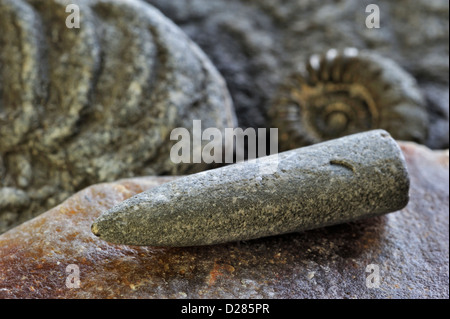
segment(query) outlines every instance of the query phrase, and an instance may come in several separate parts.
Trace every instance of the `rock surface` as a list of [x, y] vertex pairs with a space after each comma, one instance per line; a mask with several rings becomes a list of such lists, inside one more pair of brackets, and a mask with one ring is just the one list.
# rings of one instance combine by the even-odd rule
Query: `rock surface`
[[[93, 184], [135, 176], [170, 174], [180, 174], [204, 170], [206, 165], [175, 165], [170, 158], [170, 150], [175, 141], [171, 142], [169, 137], [172, 129], [180, 127], [191, 129], [193, 119], [202, 120], [203, 127], [234, 127], [234, 113], [225, 82], [203, 52], [177, 27], [156, 9], [141, 1], [104, 0], [100, 1], [74, 1], [0, 0], [0, 121], [0, 233], [11, 227], [53, 207], [78, 190]], [[80, 12], [80, 29], [66, 27], [66, 5], [70, 3], [78, 4]]]
[[[210, 57], [225, 78], [233, 98], [241, 126], [262, 127], [268, 126], [267, 112], [279, 85], [311, 55], [321, 53], [331, 48], [342, 49], [346, 47], [355, 47], [361, 50], [371, 50], [394, 61], [415, 77], [426, 99], [431, 123], [427, 146], [438, 149], [447, 149], [449, 144], [449, 1], [407, 0], [402, 2], [385, 0], [294, 1], [272, 0], [145, 0], [158, 8], [181, 27]], [[365, 8], [370, 4], [377, 4], [380, 10], [380, 29], [368, 29], [365, 24], [368, 14]]]
[[[449, 152], [432, 151], [412, 143], [401, 143], [411, 177], [410, 203], [405, 209], [385, 216], [310, 231], [243, 242], [200, 247], [178, 248], [164, 248], [125, 246], [109, 244], [95, 237], [90, 230], [91, 223], [100, 213], [135, 194], [175, 178], [148, 177], [96, 185], [83, 190], [48, 212], [0, 236], [0, 298], [262, 298], [449, 298]], [[374, 265], [379, 267], [380, 281], [379, 288], [367, 288], [366, 281], [373, 273]], [[74, 265], [79, 268], [80, 288], [67, 288], [66, 280], [72, 283]]]

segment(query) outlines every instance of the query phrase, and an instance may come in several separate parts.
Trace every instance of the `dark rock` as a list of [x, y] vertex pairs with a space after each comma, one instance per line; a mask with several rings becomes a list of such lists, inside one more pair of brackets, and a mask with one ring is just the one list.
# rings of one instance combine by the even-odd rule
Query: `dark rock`
[[[370, 50], [394, 61], [415, 77], [428, 101], [427, 105], [431, 120], [429, 138], [426, 145], [438, 149], [446, 149], [449, 145], [448, 125], [449, 49], [449, 4], [447, 0], [430, 1], [424, 0], [411, 0], [400, 2], [384, 0], [313, 1], [251, 0], [145, 0], [160, 9], [184, 29], [190, 37], [200, 45], [210, 57], [226, 79], [238, 114], [239, 125], [246, 127], [269, 127], [267, 112], [279, 87], [292, 72], [298, 69], [310, 55], [324, 52], [331, 48], [342, 49], [348, 47], [355, 47], [361, 50]], [[368, 29], [365, 24], [366, 16], [366, 6], [375, 3], [380, 7], [380, 29]], [[410, 123], [404, 122], [404, 127]]]
[[[109, 244], [95, 237], [90, 230], [91, 223], [104, 211], [137, 193], [171, 180], [176, 177], [159, 178], [149, 177], [92, 186], [76, 194], [59, 206], [40, 216], [0, 236], [0, 298], [309, 298], [449, 298], [449, 159], [448, 152], [435, 152], [412, 143], [403, 143], [402, 147], [411, 177], [410, 202], [405, 209], [388, 215], [310, 231], [236, 243], [186, 248], [164, 248], [125, 246]], [[380, 274], [379, 287], [368, 288], [366, 284], [374, 273], [377, 266]], [[69, 288], [74, 281], [71, 269], [78, 266], [80, 278], [80, 288]]]
[[205, 127], [234, 127], [234, 113], [225, 82], [203, 52], [178, 28], [153, 7], [140, 1], [73, 1], [80, 6], [80, 28], [66, 28], [66, 5], [58, 1], [0, 0], [0, 126], [0, 233], [22, 221], [53, 207], [75, 192], [91, 184], [134, 176], [195, 172], [209, 168], [204, 165], [175, 165], [170, 159], [170, 148], [176, 142], [169, 139], [170, 132], [177, 127], [191, 128], [193, 119], [202, 120]]

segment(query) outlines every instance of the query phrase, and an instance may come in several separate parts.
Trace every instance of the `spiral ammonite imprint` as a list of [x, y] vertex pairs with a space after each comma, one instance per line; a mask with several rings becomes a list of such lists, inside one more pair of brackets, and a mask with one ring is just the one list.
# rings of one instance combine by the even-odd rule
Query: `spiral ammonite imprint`
[[[235, 126], [233, 107], [224, 80], [207, 57], [179, 28], [152, 6], [138, 0], [0, 0], [0, 233], [21, 219], [25, 220], [52, 207], [80, 189], [92, 184], [134, 176], [187, 173], [206, 169], [198, 164], [175, 165], [170, 158], [171, 145], [170, 134], [175, 127], [192, 128], [193, 120], [202, 120], [203, 127], [215, 127], [221, 129]], [[78, 4], [80, 15], [80, 28], [68, 28], [65, 22], [71, 12], [65, 12], [68, 4]]]
[[414, 78], [407, 73], [396, 63], [375, 53], [360, 51], [354, 48], [347, 48], [341, 51], [330, 49], [324, 54], [311, 56], [306, 65], [290, 77], [282, 86], [269, 111], [272, 127], [279, 128], [280, 149], [285, 150], [347, 135], [379, 128], [387, 130], [396, 139], [424, 142], [428, 131], [428, 119], [424, 100]]

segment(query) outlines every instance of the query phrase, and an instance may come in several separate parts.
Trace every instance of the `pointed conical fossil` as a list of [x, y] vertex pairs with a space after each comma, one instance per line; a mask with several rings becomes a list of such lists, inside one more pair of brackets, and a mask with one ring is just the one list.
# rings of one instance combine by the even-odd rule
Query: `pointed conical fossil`
[[[409, 178], [402, 152], [396, 142], [383, 129], [357, 134], [299, 149], [184, 177], [139, 194], [117, 205], [100, 216], [92, 225], [92, 233], [111, 243], [136, 245], [177, 246], [207, 245], [249, 239], [311, 229], [383, 214], [401, 209], [409, 202]], [[267, 174], [260, 168], [277, 163], [276, 169]]]
[[269, 111], [272, 127], [279, 127], [280, 149], [286, 150], [360, 132], [376, 129], [386, 129], [395, 139], [425, 142], [428, 131], [428, 119], [423, 98], [414, 78], [407, 73], [395, 62], [380, 55], [351, 48], [340, 51], [332, 49], [321, 55], [314, 55], [310, 57], [305, 67], [290, 76], [282, 86]]

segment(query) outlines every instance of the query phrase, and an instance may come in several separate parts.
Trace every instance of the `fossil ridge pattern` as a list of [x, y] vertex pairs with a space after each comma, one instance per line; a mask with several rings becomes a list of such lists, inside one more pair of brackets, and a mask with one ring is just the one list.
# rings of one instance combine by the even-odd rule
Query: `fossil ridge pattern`
[[311, 56], [305, 65], [301, 65], [298, 72], [293, 73], [283, 85], [274, 100], [269, 113], [273, 126], [280, 129], [280, 149], [289, 149], [312, 144], [338, 137], [379, 128], [389, 131], [394, 138], [401, 140], [411, 140], [422, 144], [427, 140], [429, 122], [424, 99], [417, 85], [417, 81], [393, 61], [372, 52], [360, 51], [354, 48], [347, 48], [340, 51], [332, 49], [321, 55], [316, 54]]
[[434, 149], [448, 149], [449, 140], [449, 0], [412, 0], [398, 1], [380, 0], [376, 2], [381, 11], [381, 29], [370, 29], [365, 26], [367, 16], [366, 7], [374, 2], [370, 0], [325, 0], [321, 1], [249, 0], [145, 0], [158, 8], [182, 28], [210, 57], [226, 80], [234, 102], [240, 126], [247, 127], [270, 127], [268, 111], [279, 87], [292, 72], [310, 56], [334, 48], [341, 50], [347, 47], [354, 47], [375, 52], [394, 61], [415, 78], [426, 102], [426, 108], [430, 122], [428, 137], [425, 144]]
[[[74, 1], [0, 0], [0, 233], [20, 220], [25, 220], [56, 205], [76, 191], [89, 185], [138, 175], [179, 174], [206, 169], [199, 165], [174, 165], [170, 159], [171, 142], [168, 136], [173, 128], [182, 127], [191, 128], [193, 119], [201, 119], [204, 126], [222, 128], [234, 126], [234, 115], [230, 98], [223, 79], [203, 52], [179, 29], [156, 9], [145, 3], [138, 1], [103, 0], [95, 1]], [[80, 28], [67, 28], [65, 22], [70, 13], [65, 12], [68, 3], [76, 3], [80, 9]]]

